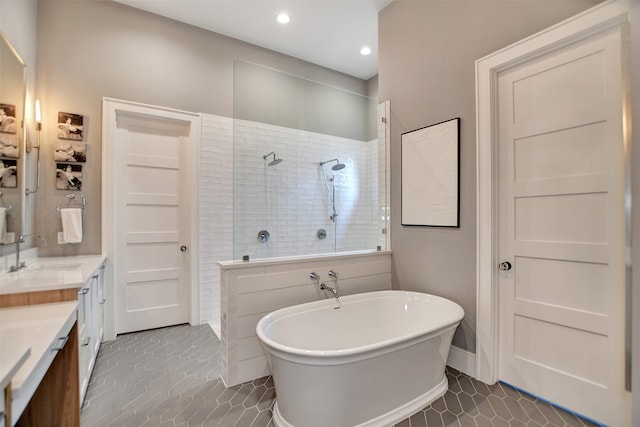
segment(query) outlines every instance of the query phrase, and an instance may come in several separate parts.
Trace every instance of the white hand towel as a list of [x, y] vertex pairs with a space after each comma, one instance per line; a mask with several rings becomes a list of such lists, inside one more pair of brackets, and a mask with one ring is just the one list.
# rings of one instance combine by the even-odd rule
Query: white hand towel
[[6, 225], [7, 208], [3, 207], [0, 207], [0, 242], [4, 243], [6, 238], [6, 233], [7, 229]]
[[61, 210], [61, 214], [63, 233], [64, 243], [80, 243], [82, 240], [82, 209], [78, 208], [66, 208]]

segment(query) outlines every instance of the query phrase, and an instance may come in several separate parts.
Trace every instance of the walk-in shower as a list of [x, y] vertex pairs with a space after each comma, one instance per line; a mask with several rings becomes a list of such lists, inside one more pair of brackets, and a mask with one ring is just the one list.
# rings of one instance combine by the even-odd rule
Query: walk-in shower
[[[233, 171], [233, 258], [240, 259], [247, 254], [252, 259], [346, 252], [386, 248], [386, 224], [385, 171], [386, 144], [377, 137], [381, 121], [377, 119], [378, 100], [236, 59], [234, 66]], [[269, 231], [270, 239], [265, 243], [263, 230]]]
[[273, 160], [268, 163], [267, 166], [274, 166], [280, 164], [283, 160], [282, 158], [278, 159], [277, 160], [275, 152], [271, 152], [263, 156], [263, 159], [266, 160], [269, 156], [273, 155]]

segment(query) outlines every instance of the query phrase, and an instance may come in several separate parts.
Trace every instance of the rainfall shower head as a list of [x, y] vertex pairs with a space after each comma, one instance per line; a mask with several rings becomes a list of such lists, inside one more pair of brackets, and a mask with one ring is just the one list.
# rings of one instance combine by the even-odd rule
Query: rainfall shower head
[[283, 160], [282, 158], [278, 159], [277, 160], [275, 152], [271, 152], [263, 156], [263, 159], [266, 160], [269, 156], [273, 155], [273, 160], [266, 165], [270, 166], [274, 166], [280, 164]]
[[337, 171], [342, 169], [346, 167], [346, 165], [342, 163], [336, 158], [337, 159], [327, 160], [329, 161], [320, 162], [320, 166], [322, 166], [327, 163], [334, 162], [335, 160], [336, 164], [337, 165], [332, 166], [331, 170]]

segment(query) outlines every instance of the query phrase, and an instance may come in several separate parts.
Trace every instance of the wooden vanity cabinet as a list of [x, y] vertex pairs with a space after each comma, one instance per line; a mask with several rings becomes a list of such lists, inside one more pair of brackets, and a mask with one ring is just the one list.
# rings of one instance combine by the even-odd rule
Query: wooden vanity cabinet
[[77, 374], [72, 374], [78, 370], [78, 347], [77, 322], [69, 332], [68, 339], [62, 349], [58, 353], [25, 409], [15, 425], [19, 427], [32, 427], [55, 426], [80, 427], [80, 402], [79, 383]]
[[[23, 413], [18, 426], [76, 426], [74, 415], [54, 407], [48, 403], [62, 398], [73, 407], [82, 405], [104, 333], [104, 307], [105, 301], [104, 258], [101, 263], [89, 277], [81, 288], [72, 285], [57, 289], [7, 294], [0, 294], [0, 308], [43, 304], [77, 300], [77, 322], [69, 336], [64, 353], [60, 352], [51, 368], [57, 367], [63, 364], [68, 364], [66, 369], [53, 370], [51, 377], [43, 387], [42, 396], [37, 398], [34, 394], [34, 407], [42, 408], [40, 418], [34, 413]], [[42, 419], [42, 414], [49, 414], [55, 418]], [[57, 390], [64, 383], [63, 391], [51, 393], [52, 390]], [[51, 421], [65, 419], [63, 424]], [[4, 409], [5, 413], [10, 411], [10, 406]], [[3, 408], [0, 404], [0, 414]], [[70, 374], [74, 370], [76, 375]], [[73, 396], [75, 392], [75, 402]]]

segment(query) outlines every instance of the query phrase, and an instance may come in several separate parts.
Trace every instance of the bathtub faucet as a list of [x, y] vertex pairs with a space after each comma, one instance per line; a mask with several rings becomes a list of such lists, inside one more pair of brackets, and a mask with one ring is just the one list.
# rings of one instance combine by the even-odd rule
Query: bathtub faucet
[[320, 285], [320, 289], [322, 290], [326, 290], [331, 291], [336, 299], [339, 299], [338, 290], [329, 286], [328, 287], [325, 283], [321, 283]]

